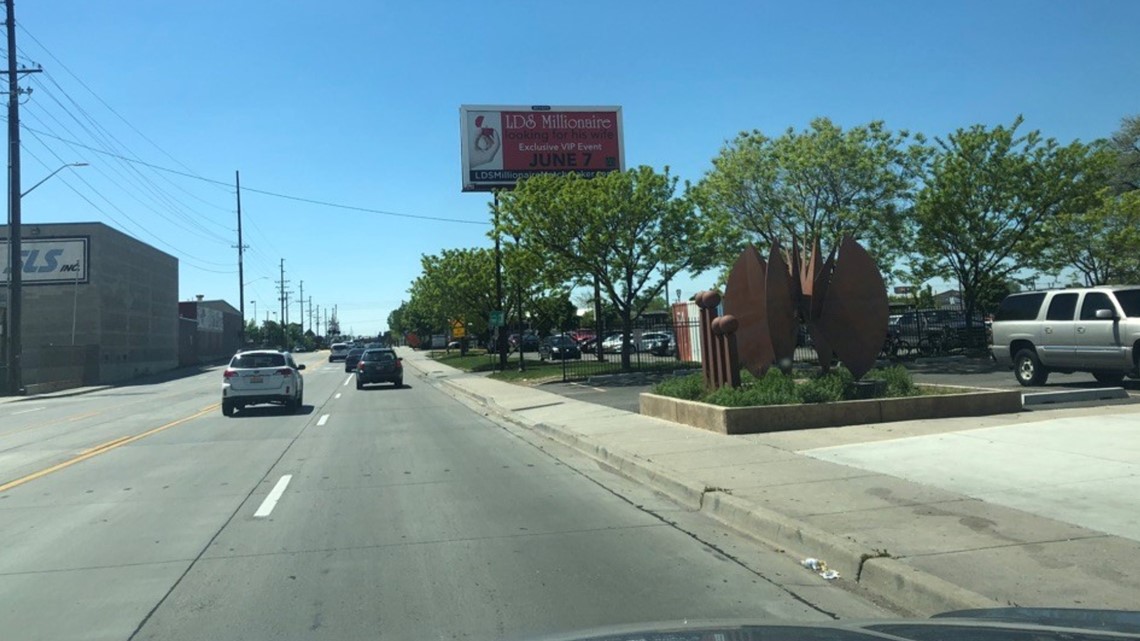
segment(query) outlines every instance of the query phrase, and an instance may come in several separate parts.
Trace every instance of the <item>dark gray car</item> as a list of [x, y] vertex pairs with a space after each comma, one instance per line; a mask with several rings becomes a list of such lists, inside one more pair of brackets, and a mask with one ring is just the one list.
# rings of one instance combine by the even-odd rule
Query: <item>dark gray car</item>
[[397, 387], [402, 387], [403, 374], [402, 359], [396, 355], [395, 351], [389, 348], [369, 349], [363, 352], [355, 369], [356, 373], [356, 388], [361, 389], [368, 384], [387, 382], [392, 383]]

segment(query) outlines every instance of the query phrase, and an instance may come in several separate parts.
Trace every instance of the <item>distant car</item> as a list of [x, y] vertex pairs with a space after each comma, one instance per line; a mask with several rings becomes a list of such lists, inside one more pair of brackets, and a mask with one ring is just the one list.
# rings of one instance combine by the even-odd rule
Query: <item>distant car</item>
[[296, 345], [295, 345], [292, 351], [294, 353], [303, 353], [307, 351], [307, 350], [304, 345], [298, 344]]
[[306, 366], [296, 364], [290, 353], [274, 350], [252, 350], [235, 354], [223, 374], [221, 410], [226, 417], [250, 405], [269, 403], [283, 405], [288, 412], [294, 412], [301, 408], [303, 403], [303, 378], [300, 373]]
[[581, 359], [582, 353], [577, 343], [570, 336], [564, 335], [555, 335], [543, 339], [540, 343], [539, 350], [540, 360], [544, 360], [548, 359], [554, 360]]
[[645, 332], [641, 337], [637, 344], [639, 350], [655, 355], [664, 356], [671, 355], [676, 344], [672, 334], [665, 332]]
[[459, 349], [462, 345], [461, 341], [457, 340], [452, 340], [454, 341], [449, 342], [447, 346], [448, 349]]
[[365, 349], [361, 347], [354, 347], [349, 350], [344, 358], [346, 372], [352, 372], [357, 365], [362, 354], [364, 353]]
[[570, 337], [581, 346], [588, 341], [593, 339], [597, 336], [593, 330], [570, 330], [564, 334]]
[[[608, 335], [603, 339], [602, 344], [603, 351], [610, 353], [617, 353], [622, 350], [623, 342], [623, 336], [621, 332]], [[630, 348], [631, 351], [636, 351], [636, 343], [631, 335]]]
[[521, 351], [526, 352], [531, 352], [538, 351], [540, 343], [540, 338], [536, 335], [531, 333], [527, 333], [522, 335], [521, 339], [518, 334], [512, 334], [509, 338], [509, 343], [513, 352], [519, 350], [521, 341]]
[[402, 359], [390, 348], [366, 349], [361, 356], [356, 366], [356, 388], [361, 389], [368, 384], [384, 382], [391, 382], [397, 388], [403, 386], [403, 374]]
[[344, 360], [350, 348], [348, 344], [344, 343], [333, 343], [330, 347], [330, 353], [328, 359], [329, 362], [333, 362], [339, 360]]

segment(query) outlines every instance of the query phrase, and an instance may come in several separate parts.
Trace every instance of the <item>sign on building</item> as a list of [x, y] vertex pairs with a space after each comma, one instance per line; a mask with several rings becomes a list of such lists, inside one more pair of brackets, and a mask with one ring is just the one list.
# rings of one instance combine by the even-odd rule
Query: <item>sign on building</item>
[[611, 106], [499, 106], [465, 105], [460, 108], [461, 153], [464, 191], [487, 191], [497, 188], [513, 188], [518, 180], [537, 174], [558, 174], [575, 173], [585, 177], [592, 177], [602, 173], [624, 170], [624, 151], [621, 107]]
[[[22, 282], [27, 285], [87, 283], [89, 279], [88, 266], [88, 238], [23, 238], [21, 244], [21, 253], [23, 257]], [[0, 240], [0, 283], [7, 283], [9, 279], [10, 263], [9, 245], [8, 239]]]

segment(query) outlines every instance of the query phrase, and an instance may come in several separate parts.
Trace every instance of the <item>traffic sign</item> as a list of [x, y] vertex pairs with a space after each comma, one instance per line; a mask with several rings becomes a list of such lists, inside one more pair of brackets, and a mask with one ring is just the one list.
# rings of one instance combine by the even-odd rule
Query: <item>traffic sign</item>
[[452, 338], [457, 339], [465, 337], [466, 330], [465, 325], [462, 320], [457, 320], [452, 322], [451, 329]]
[[498, 310], [496, 311], [491, 311], [489, 314], [489, 326], [492, 328], [500, 327], [504, 324], [503, 319], [503, 311]]

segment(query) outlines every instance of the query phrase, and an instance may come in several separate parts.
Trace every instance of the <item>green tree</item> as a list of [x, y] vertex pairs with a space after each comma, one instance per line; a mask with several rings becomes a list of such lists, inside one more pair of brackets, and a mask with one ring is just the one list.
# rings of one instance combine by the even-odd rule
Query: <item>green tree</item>
[[486, 331], [489, 312], [495, 307], [494, 268], [494, 251], [484, 248], [448, 249], [437, 255], [426, 255], [421, 258], [422, 273], [413, 286], [413, 298], [422, 298], [422, 302], [438, 319], [438, 326], [447, 329], [453, 321], [464, 321], [472, 333], [479, 334]]
[[1111, 147], [1117, 154], [1117, 162], [1111, 185], [1117, 193], [1140, 190], [1140, 115], [1123, 118], [1120, 129], [1111, 136], [1109, 143]]
[[[559, 274], [572, 276], [580, 282], [596, 282], [621, 319], [625, 343], [628, 347], [632, 322], [661, 291], [665, 282], [682, 272], [699, 272], [713, 265], [714, 234], [708, 218], [694, 215], [694, 206], [687, 194], [676, 196], [677, 178], [645, 166], [586, 179], [573, 174], [562, 176], [547, 175], [531, 177], [519, 184], [515, 190], [500, 194], [499, 231], [514, 237], [524, 246], [556, 267]], [[622, 368], [630, 367], [629, 349], [622, 353]]]
[[253, 319], [246, 320], [245, 332], [244, 330], [245, 341], [247, 345], [263, 345], [263, 333], [262, 328], [258, 326], [257, 322]]
[[532, 320], [532, 327], [542, 334], [549, 334], [577, 328], [577, 309], [565, 291], [554, 291], [535, 298], [530, 305], [533, 311]]
[[[765, 251], [776, 242], [789, 249], [793, 236], [805, 244], [818, 237], [824, 252], [838, 246], [844, 235], [856, 237], [888, 272], [908, 244], [907, 217], [919, 173], [928, 150], [921, 135], [912, 136], [904, 130], [894, 134], [878, 121], [844, 130], [828, 119], [818, 117], [802, 132], [789, 129], [776, 139], [757, 131], [741, 133], [723, 148], [696, 191], [702, 211], [726, 222]], [[726, 242], [732, 243], [736, 237], [729, 235]]]
[[263, 344], [272, 347], [285, 346], [285, 338], [282, 332], [281, 325], [275, 321], [265, 321], [262, 328], [262, 340]]
[[1055, 267], [1076, 269], [1087, 286], [1140, 281], [1140, 191], [1131, 191], [1117, 194], [1114, 187], [1107, 186], [1096, 192], [1094, 204], [1083, 210], [1062, 212], [1051, 221], [1049, 239], [1040, 244], [1042, 252], [1051, 259]]
[[1052, 139], [1044, 139], [1037, 130], [1021, 136], [1017, 131], [1023, 120], [1019, 117], [1010, 125], [988, 129], [980, 124], [956, 131], [943, 140], [939, 138], [923, 189], [919, 193], [914, 211], [917, 234], [914, 246], [915, 273], [923, 280], [936, 276], [957, 281], [970, 323], [985, 284], [1007, 281], [1015, 272], [1049, 263], [1039, 252], [1042, 241], [1050, 236], [1047, 225], [1063, 212], [1080, 210], [1087, 195], [1094, 149], [1077, 141], [1063, 147]]

